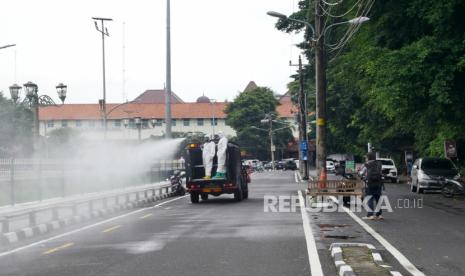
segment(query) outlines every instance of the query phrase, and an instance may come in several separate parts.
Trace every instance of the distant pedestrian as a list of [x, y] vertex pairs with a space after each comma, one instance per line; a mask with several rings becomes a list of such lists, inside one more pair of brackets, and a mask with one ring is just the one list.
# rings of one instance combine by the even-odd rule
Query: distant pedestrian
[[382, 215], [382, 211], [378, 206], [382, 193], [383, 186], [382, 173], [382, 166], [381, 162], [376, 160], [376, 156], [375, 153], [369, 152], [366, 157], [366, 162], [363, 167], [361, 174], [366, 184], [365, 193], [368, 198], [368, 205], [367, 216], [362, 218], [370, 220], [376, 219], [383, 219]]

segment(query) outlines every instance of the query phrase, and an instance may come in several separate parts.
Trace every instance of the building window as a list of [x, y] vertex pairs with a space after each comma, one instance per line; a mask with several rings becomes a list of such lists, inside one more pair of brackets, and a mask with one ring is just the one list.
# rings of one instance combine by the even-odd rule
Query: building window
[[185, 126], [189, 126], [190, 124], [190, 120], [188, 119], [183, 119], [183, 125]]
[[197, 125], [199, 126], [203, 126], [204, 124], [204, 119], [203, 118], [199, 118], [198, 120], [197, 118]]
[[75, 123], [76, 127], [82, 127], [82, 121], [80, 120], [76, 120]]
[[163, 119], [156, 119], [155, 127], [156, 126], [162, 126], [163, 122]]
[[114, 120], [114, 128], [120, 128], [121, 126], [121, 120]]
[[135, 120], [134, 119], [130, 119], [129, 122], [129, 126], [127, 127], [132, 128], [136, 128]]
[[53, 128], [54, 126], [54, 121], [53, 120], [49, 120], [48, 122], [47, 120], [47, 127], [49, 128]]
[[91, 120], [88, 122], [88, 124], [90, 128], [94, 128], [95, 126], [95, 121]]
[[172, 126], [176, 126], [176, 119], [172, 119]]
[[68, 121], [66, 120], [62, 120], [61, 123], [62, 127], [67, 127], [68, 125]]
[[149, 120], [147, 119], [142, 119], [142, 128], [148, 128], [149, 124]]
[[214, 118], [216, 119], [211, 118], [210, 120], [210, 124], [213, 126], [217, 126], [218, 124], [218, 119]]

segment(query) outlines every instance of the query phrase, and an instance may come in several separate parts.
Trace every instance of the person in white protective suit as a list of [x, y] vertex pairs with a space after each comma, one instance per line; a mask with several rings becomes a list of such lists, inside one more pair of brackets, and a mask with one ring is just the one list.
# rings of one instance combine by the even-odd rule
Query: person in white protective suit
[[214, 177], [214, 179], [225, 179], [226, 177], [226, 152], [228, 143], [228, 139], [226, 138], [222, 132], [218, 132], [219, 142], [218, 140], [217, 149], [217, 161], [218, 159], [217, 166], [217, 171]]
[[205, 168], [205, 174], [204, 179], [211, 179], [211, 174], [213, 165], [213, 161], [215, 154], [216, 147], [213, 137], [214, 139], [213, 134], [209, 135], [207, 139], [209, 139], [204, 143], [202, 155], [204, 168]]

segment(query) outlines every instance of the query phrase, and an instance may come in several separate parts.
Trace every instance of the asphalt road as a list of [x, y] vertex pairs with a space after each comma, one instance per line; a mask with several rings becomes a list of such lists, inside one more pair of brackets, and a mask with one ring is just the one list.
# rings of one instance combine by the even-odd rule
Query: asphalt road
[[[427, 275], [454, 275], [461, 276], [465, 275], [465, 265], [464, 261], [465, 253], [465, 198], [448, 199], [437, 193], [417, 194], [410, 192], [408, 184], [386, 184], [385, 194], [388, 198], [394, 212], [384, 212], [385, 221], [368, 221], [366, 222], [399, 250], [420, 270]], [[362, 212], [359, 216], [365, 215]]]
[[7, 275], [309, 275], [310, 271], [301, 216], [300, 212], [280, 213], [264, 213], [263, 195], [295, 195], [299, 185], [295, 183], [292, 172], [275, 172], [254, 175], [248, 199], [242, 202], [235, 202], [231, 196], [223, 196], [193, 205], [186, 196], [166, 203], [156, 208], [140, 209], [135, 213], [97, 225], [89, 225], [84, 229], [77, 227], [70, 229], [77, 232], [58, 237], [48, 241], [29, 246], [27, 242], [20, 245], [26, 247], [14, 253], [0, 256], [0, 275]]
[[[413, 265], [426, 275], [448, 275], [461, 276], [465, 275], [465, 265], [463, 261], [465, 254], [465, 197], [445, 198], [438, 192], [428, 192], [424, 194], [418, 194], [410, 192], [410, 186], [404, 183], [396, 184], [385, 184], [384, 194], [392, 211], [383, 211], [384, 220], [364, 221], [370, 226], [396, 249], [402, 253]], [[409, 275], [391, 254], [370, 235], [356, 224], [353, 219], [348, 219], [347, 214], [334, 213], [330, 214], [320, 213], [311, 215], [318, 221], [312, 225], [316, 230], [316, 237], [320, 231], [318, 243], [327, 245], [331, 242], [340, 242], [344, 240], [351, 242], [362, 242], [371, 243], [381, 250], [384, 259], [398, 271], [405, 275]], [[345, 225], [345, 227], [319, 229], [322, 223]], [[365, 211], [354, 213], [360, 218], [366, 215]], [[339, 238], [328, 241], [327, 236]], [[331, 174], [331, 178], [339, 178]]]
[[[298, 189], [304, 189], [304, 184], [296, 184], [292, 172], [267, 172], [254, 174], [250, 190], [250, 199], [236, 203], [231, 196], [226, 195], [193, 205], [187, 197], [167, 199], [158, 206], [133, 210], [111, 219], [97, 220], [16, 244], [0, 251], [0, 275], [231, 275], [310, 275], [309, 259], [300, 210], [276, 213], [264, 211], [264, 196], [295, 196]], [[462, 261], [465, 251], [465, 198], [447, 199], [438, 194], [413, 195], [406, 184], [387, 184], [385, 193], [394, 212], [384, 212], [385, 221], [365, 221], [426, 275], [465, 275], [465, 266]], [[390, 253], [345, 212], [327, 213], [307, 213], [324, 275], [337, 275], [328, 247], [335, 242], [361, 242], [373, 244], [380, 252], [385, 262], [404, 275], [409, 275]], [[20, 248], [15, 252], [8, 251]], [[363, 216], [363, 212], [355, 214]]]

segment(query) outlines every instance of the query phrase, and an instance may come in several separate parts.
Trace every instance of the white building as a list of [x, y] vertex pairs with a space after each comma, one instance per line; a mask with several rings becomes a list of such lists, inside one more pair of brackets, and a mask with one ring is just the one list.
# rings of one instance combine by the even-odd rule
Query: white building
[[[166, 127], [164, 122], [165, 110], [163, 90], [148, 90], [130, 103], [116, 104], [107, 104], [107, 139], [118, 140], [138, 139], [139, 131], [135, 123], [136, 118], [141, 118], [141, 139], [145, 139], [151, 136], [159, 136], [163, 135]], [[203, 96], [193, 103], [186, 103], [173, 93], [172, 102], [172, 132], [202, 132], [206, 134], [221, 131], [229, 136], [235, 136], [235, 131], [225, 123], [226, 115], [224, 111], [228, 102], [211, 102], [207, 97]], [[65, 104], [61, 106], [41, 107], [39, 111], [40, 134], [46, 137], [48, 132], [58, 128], [67, 127], [80, 130], [83, 137], [92, 140], [99, 140], [103, 139], [104, 132], [102, 114], [99, 104]], [[283, 99], [278, 107], [278, 115], [294, 124], [293, 106], [289, 99]], [[298, 134], [294, 131], [294, 137]]]

